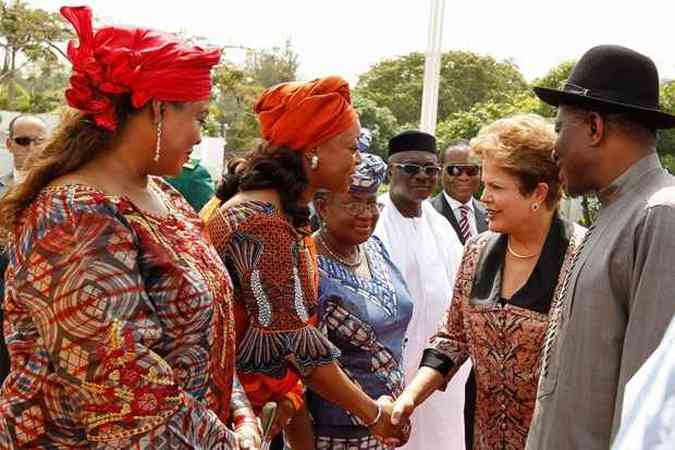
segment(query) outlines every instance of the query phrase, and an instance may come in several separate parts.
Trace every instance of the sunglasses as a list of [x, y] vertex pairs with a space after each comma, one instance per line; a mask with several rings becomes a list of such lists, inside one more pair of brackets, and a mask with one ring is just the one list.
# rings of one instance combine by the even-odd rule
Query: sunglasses
[[39, 137], [34, 138], [30, 137], [20, 136], [18, 137], [14, 137], [13, 140], [17, 145], [22, 146], [28, 146], [32, 143], [39, 145], [43, 143], [45, 138]]
[[480, 172], [480, 166], [476, 165], [448, 165], [445, 169], [448, 175], [455, 177], [459, 176], [463, 173], [467, 175], [472, 177], [478, 175]]
[[420, 171], [424, 171], [425, 175], [430, 176], [436, 176], [440, 173], [441, 169], [439, 166], [433, 165], [426, 165], [424, 166], [416, 164], [410, 163], [394, 163], [393, 165], [403, 170], [407, 174], [412, 176], [416, 175], [420, 173]]

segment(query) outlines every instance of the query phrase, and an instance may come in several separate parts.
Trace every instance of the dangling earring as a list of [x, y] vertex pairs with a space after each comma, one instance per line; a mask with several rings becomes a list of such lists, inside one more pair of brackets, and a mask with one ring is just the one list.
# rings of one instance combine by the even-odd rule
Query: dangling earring
[[161, 120], [157, 123], [156, 130], [156, 145], [154, 159], [155, 162], [159, 162], [160, 158], [161, 142], [162, 126], [162, 122]]
[[315, 154], [311, 157], [310, 166], [312, 170], [314, 170], [318, 169], [319, 165], [319, 157]]
[[540, 205], [538, 203], [535, 203], [531, 204], [531, 209], [532, 211], [536, 211], [538, 210]]

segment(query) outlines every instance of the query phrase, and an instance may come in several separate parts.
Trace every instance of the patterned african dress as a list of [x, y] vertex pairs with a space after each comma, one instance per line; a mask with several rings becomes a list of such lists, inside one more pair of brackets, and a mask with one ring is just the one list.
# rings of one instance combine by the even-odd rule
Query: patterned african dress
[[548, 322], [548, 315], [562, 266], [570, 262], [577, 248], [578, 235], [583, 233], [583, 228], [555, 216], [538, 260], [528, 280], [508, 301], [501, 298], [501, 277], [507, 249], [507, 235], [487, 231], [468, 241], [457, 277], [453, 298], [437, 333], [431, 338], [430, 345], [425, 351], [421, 365], [437, 369], [449, 380], [467, 359], [471, 358], [475, 372], [477, 389], [473, 450], [524, 450], [535, 403], [542, 348]]
[[336, 361], [340, 351], [314, 326], [318, 323], [316, 312], [318, 283], [315, 252], [312, 239], [301, 230], [297, 230], [285, 215], [280, 213], [270, 202], [248, 201], [231, 206], [224, 206], [213, 212], [207, 222], [208, 231], [215, 247], [229, 270], [233, 280], [237, 349], [237, 369], [240, 379], [255, 410], [259, 410], [267, 401], [278, 401], [292, 394], [291, 400], [297, 405], [302, 402], [302, 386], [299, 376], [314, 367]]
[[150, 184], [170, 212], [166, 217], [143, 212], [125, 197], [109, 196], [90, 186], [72, 185], [45, 187], [23, 213], [10, 243], [6, 290], [4, 331], [11, 356], [12, 369], [2, 388], [0, 399], [0, 448], [113, 448], [230, 449], [232, 434], [224, 425], [230, 420], [230, 403], [233, 380], [234, 340], [232, 329], [231, 283], [224, 266], [205, 236], [203, 223], [176, 191], [160, 179], [152, 178]]
[[[383, 395], [396, 397], [402, 392], [404, 385], [404, 375], [402, 357], [405, 333], [412, 316], [413, 302], [401, 274], [391, 261], [381, 241], [376, 237], [371, 237], [362, 247], [365, 253], [372, 278], [366, 279], [356, 275], [339, 261], [323, 255], [318, 258], [320, 278], [319, 310], [321, 328], [342, 353], [339, 362], [346, 374], [354, 381], [372, 398], [376, 399]], [[310, 411], [314, 420], [317, 449], [346, 450], [380, 450], [385, 448], [355, 416], [310, 391], [308, 397]]]

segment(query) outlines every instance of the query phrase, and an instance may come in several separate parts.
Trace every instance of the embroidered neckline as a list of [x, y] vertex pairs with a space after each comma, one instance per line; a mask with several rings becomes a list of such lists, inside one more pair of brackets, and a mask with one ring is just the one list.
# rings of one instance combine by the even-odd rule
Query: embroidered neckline
[[82, 191], [89, 192], [95, 196], [97, 195], [108, 199], [117, 205], [128, 206], [141, 215], [160, 223], [175, 221], [176, 215], [176, 211], [172, 202], [167, 198], [168, 194], [151, 178], [149, 188], [159, 195], [163, 203], [166, 207], [168, 211], [167, 215], [156, 214], [139, 207], [126, 195], [118, 195], [108, 193], [93, 185], [82, 183], [71, 183], [47, 186], [42, 189], [37, 196], [45, 195], [49, 192], [56, 192], [72, 190], [76, 189]]
[[392, 275], [377, 247], [377, 243], [369, 239], [364, 245], [365, 253], [369, 263], [372, 276], [368, 279], [360, 277], [340, 263], [324, 255], [318, 255], [319, 267], [331, 278], [336, 280], [349, 289], [367, 297], [371, 301], [385, 311], [389, 317], [397, 317], [398, 311], [398, 300], [392, 280]]

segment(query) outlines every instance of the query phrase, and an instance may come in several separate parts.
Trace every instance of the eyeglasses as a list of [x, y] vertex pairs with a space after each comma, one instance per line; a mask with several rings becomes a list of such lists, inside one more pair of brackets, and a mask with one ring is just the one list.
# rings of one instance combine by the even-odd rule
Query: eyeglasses
[[342, 204], [342, 208], [350, 215], [354, 217], [362, 215], [366, 212], [370, 213], [372, 215], [377, 215], [381, 213], [385, 206], [383, 203], [379, 203], [350, 202]]
[[458, 177], [463, 173], [467, 175], [472, 177], [478, 175], [480, 172], [480, 166], [476, 165], [460, 165], [454, 164], [456, 165], [447, 165], [445, 169], [449, 176]]
[[422, 170], [429, 177], [436, 176], [440, 173], [441, 169], [438, 165], [426, 165], [424, 166], [416, 164], [410, 163], [394, 163], [393, 165], [403, 170], [407, 174], [413, 176], [419, 174]]
[[32, 143], [39, 145], [43, 143], [44, 142], [44, 138], [40, 137], [32, 138], [33, 137], [19, 136], [18, 137], [14, 137], [13, 140], [17, 145], [22, 146], [28, 146]]

